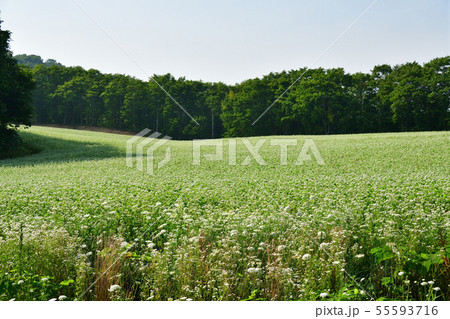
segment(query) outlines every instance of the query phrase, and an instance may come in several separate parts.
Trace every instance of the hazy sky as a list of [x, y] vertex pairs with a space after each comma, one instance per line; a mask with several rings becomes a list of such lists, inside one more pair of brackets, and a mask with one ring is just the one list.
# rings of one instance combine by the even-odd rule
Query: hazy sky
[[171, 73], [177, 77], [184, 76], [188, 79], [210, 81], [221, 81], [231, 84], [271, 72], [308, 67], [344, 67], [347, 72], [370, 71], [374, 65], [383, 63], [396, 64], [411, 61], [425, 62], [435, 57], [450, 55], [450, 0], [380, 0], [314, 65], [310, 64], [375, 0], [279, 0], [275, 1], [257, 0], [194, 0], [176, 1], [172, 0], [156, 1], [132, 0], [77, 0], [117, 41], [144, 69], [145, 73], [125, 54], [114, 43], [72, 0], [0, 0], [2, 28], [12, 31], [11, 48], [15, 54], [27, 53], [41, 55], [44, 59], [53, 58], [67, 66], [80, 65], [87, 69], [94, 68], [109, 73], [122, 73], [146, 79], [147, 75]]

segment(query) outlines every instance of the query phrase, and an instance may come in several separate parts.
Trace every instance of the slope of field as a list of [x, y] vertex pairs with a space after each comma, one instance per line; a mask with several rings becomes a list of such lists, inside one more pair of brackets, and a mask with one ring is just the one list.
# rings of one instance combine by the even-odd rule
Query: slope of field
[[[267, 165], [259, 165], [239, 138], [237, 142], [236, 166], [229, 163], [229, 139], [223, 139], [223, 161], [209, 161], [202, 155], [200, 165], [193, 165], [192, 141], [170, 141], [154, 154], [155, 162], [163, 160], [167, 145], [171, 150], [171, 161], [151, 175], [126, 166], [125, 143], [130, 136], [46, 127], [34, 127], [21, 133], [22, 138], [44, 149], [40, 153], [25, 157], [0, 161], [0, 300], [47, 300], [52, 298], [90, 300], [318, 300], [366, 300], [370, 299], [419, 300], [450, 300], [449, 139], [449, 132], [320, 136], [254, 137], [249, 139], [253, 145], [266, 138], [258, 152]], [[313, 138], [326, 165], [318, 165], [314, 159], [301, 165], [293, 164], [306, 138]], [[297, 139], [298, 147], [289, 146], [287, 165], [280, 165], [280, 147], [269, 143], [271, 139]], [[201, 148], [203, 154], [213, 154], [215, 149], [210, 146]]]

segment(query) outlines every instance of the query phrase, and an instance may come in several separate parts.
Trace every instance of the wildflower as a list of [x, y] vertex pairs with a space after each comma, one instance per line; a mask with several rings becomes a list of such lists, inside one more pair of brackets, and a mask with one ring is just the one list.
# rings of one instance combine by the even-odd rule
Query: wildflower
[[259, 268], [250, 268], [246, 271], [249, 273], [257, 273], [261, 271], [263, 269]]
[[325, 243], [321, 243], [319, 248], [322, 250], [323, 250], [329, 246], [330, 244], [331, 243], [327, 243], [323, 242]]
[[426, 286], [427, 284], [427, 282], [421, 282], [422, 287], [423, 286]]
[[52, 298], [48, 301], [56, 301], [58, 299], [54, 298]]
[[325, 238], [326, 237], [326, 233], [322, 231], [319, 231], [318, 233], [318, 237], [321, 238]]
[[19, 285], [20, 285], [25, 282], [22, 280], [20, 280], [16, 283]]
[[123, 241], [122, 243], [121, 241], [120, 248], [122, 249], [126, 249], [128, 245], [129, 244], [125, 241]]
[[320, 294], [320, 295], [321, 298], [325, 298], [329, 295], [325, 292], [324, 292]]
[[291, 274], [292, 272], [293, 274], [293, 269], [289, 268], [283, 268], [282, 270], [282, 274], [287, 275]]
[[58, 298], [59, 301], [62, 301], [67, 299], [67, 296], [63, 295], [60, 295]]
[[186, 301], [192, 301], [194, 299], [188, 298], [187, 297]]
[[434, 281], [428, 281], [429, 286], [430, 285], [433, 285], [434, 283]]
[[398, 274], [398, 276], [403, 276], [404, 274], [403, 270], [402, 272], [401, 270]]
[[434, 287], [433, 290], [436, 291], [440, 291], [440, 287]]
[[109, 292], [113, 292], [117, 290], [120, 290], [121, 288], [121, 286], [116, 284], [113, 285], [112, 284], [108, 290]]
[[48, 281], [50, 279], [46, 278], [42, 278], [41, 281], [44, 282]]
[[302, 256], [302, 260], [306, 261], [310, 259], [311, 257], [311, 255], [309, 254], [305, 254]]
[[283, 250], [286, 246], [284, 245], [280, 245], [277, 247], [277, 251], [279, 252]]
[[364, 257], [366, 255], [362, 254], [358, 254], [354, 256], [359, 259]]
[[406, 280], [403, 282], [407, 285], [410, 284], [410, 280]]

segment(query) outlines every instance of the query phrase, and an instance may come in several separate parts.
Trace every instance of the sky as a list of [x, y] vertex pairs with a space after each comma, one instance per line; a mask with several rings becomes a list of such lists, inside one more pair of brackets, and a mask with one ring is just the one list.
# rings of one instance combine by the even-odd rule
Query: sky
[[[368, 72], [376, 65], [387, 63], [392, 65], [414, 61], [424, 63], [434, 58], [450, 55], [450, 0], [378, 0], [364, 15], [360, 16], [375, 0], [280, 0], [275, 1], [259, 0], [166, 0], [162, 1], [140, 0], [0, 0], [2, 28], [12, 32], [11, 50], [16, 54], [36, 54], [45, 59], [52, 58], [67, 66], [79, 65], [87, 69], [94, 68], [106, 73], [121, 73], [147, 80], [151, 75], [170, 73], [176, 77], [183, 76], [187, 79], [232, 84], [273, 72], [309, 67], [342, 67], [348, 72]], [[348, 31], [343, 33], [359, 16], [360, 18]]]

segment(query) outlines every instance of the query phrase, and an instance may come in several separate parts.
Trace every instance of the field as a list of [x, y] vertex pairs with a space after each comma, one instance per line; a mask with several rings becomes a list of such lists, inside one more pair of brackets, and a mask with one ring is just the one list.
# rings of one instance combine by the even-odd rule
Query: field
[[[126, 166], [125, 143], [130, 136], [46, 127], [33, 127], [20, 133], [25, 142], [40, 146], [42, 152], [30, 156], [0, 161], [0, 300], [188, 300], [371, 300], [450, 300], [450, 178], [450, 132], [277, 137], [299, 140], [298, 147], [289, 147], [288, 165], [280, 165], [280, 147], [269, 145], [270, 136], [258, 152], [268, 165], [260, 165], [251, 157], [249, 165], [241, 165], [250, 154], [241, 140], [237, 140], [237, 165], [229, 165], [229, 139], [224, 139], [224, 161], [207, 161], [203, 156], [200, 165], [193, 165], [192, 141], [168, 141], [172, 154], [171, 161], [151, 175]], [[306, 138], [313, 138], [326, 165], [320, 165], [314, 160], [298, 165], [292, 164]], [[164, 157], [164, 149], [158, 150], [154, 156], [157, 161]], [[204, 147], [201, 152], [213, 153], [212, 147]], [[249, 138], [253, 145], [263, 138]]]

